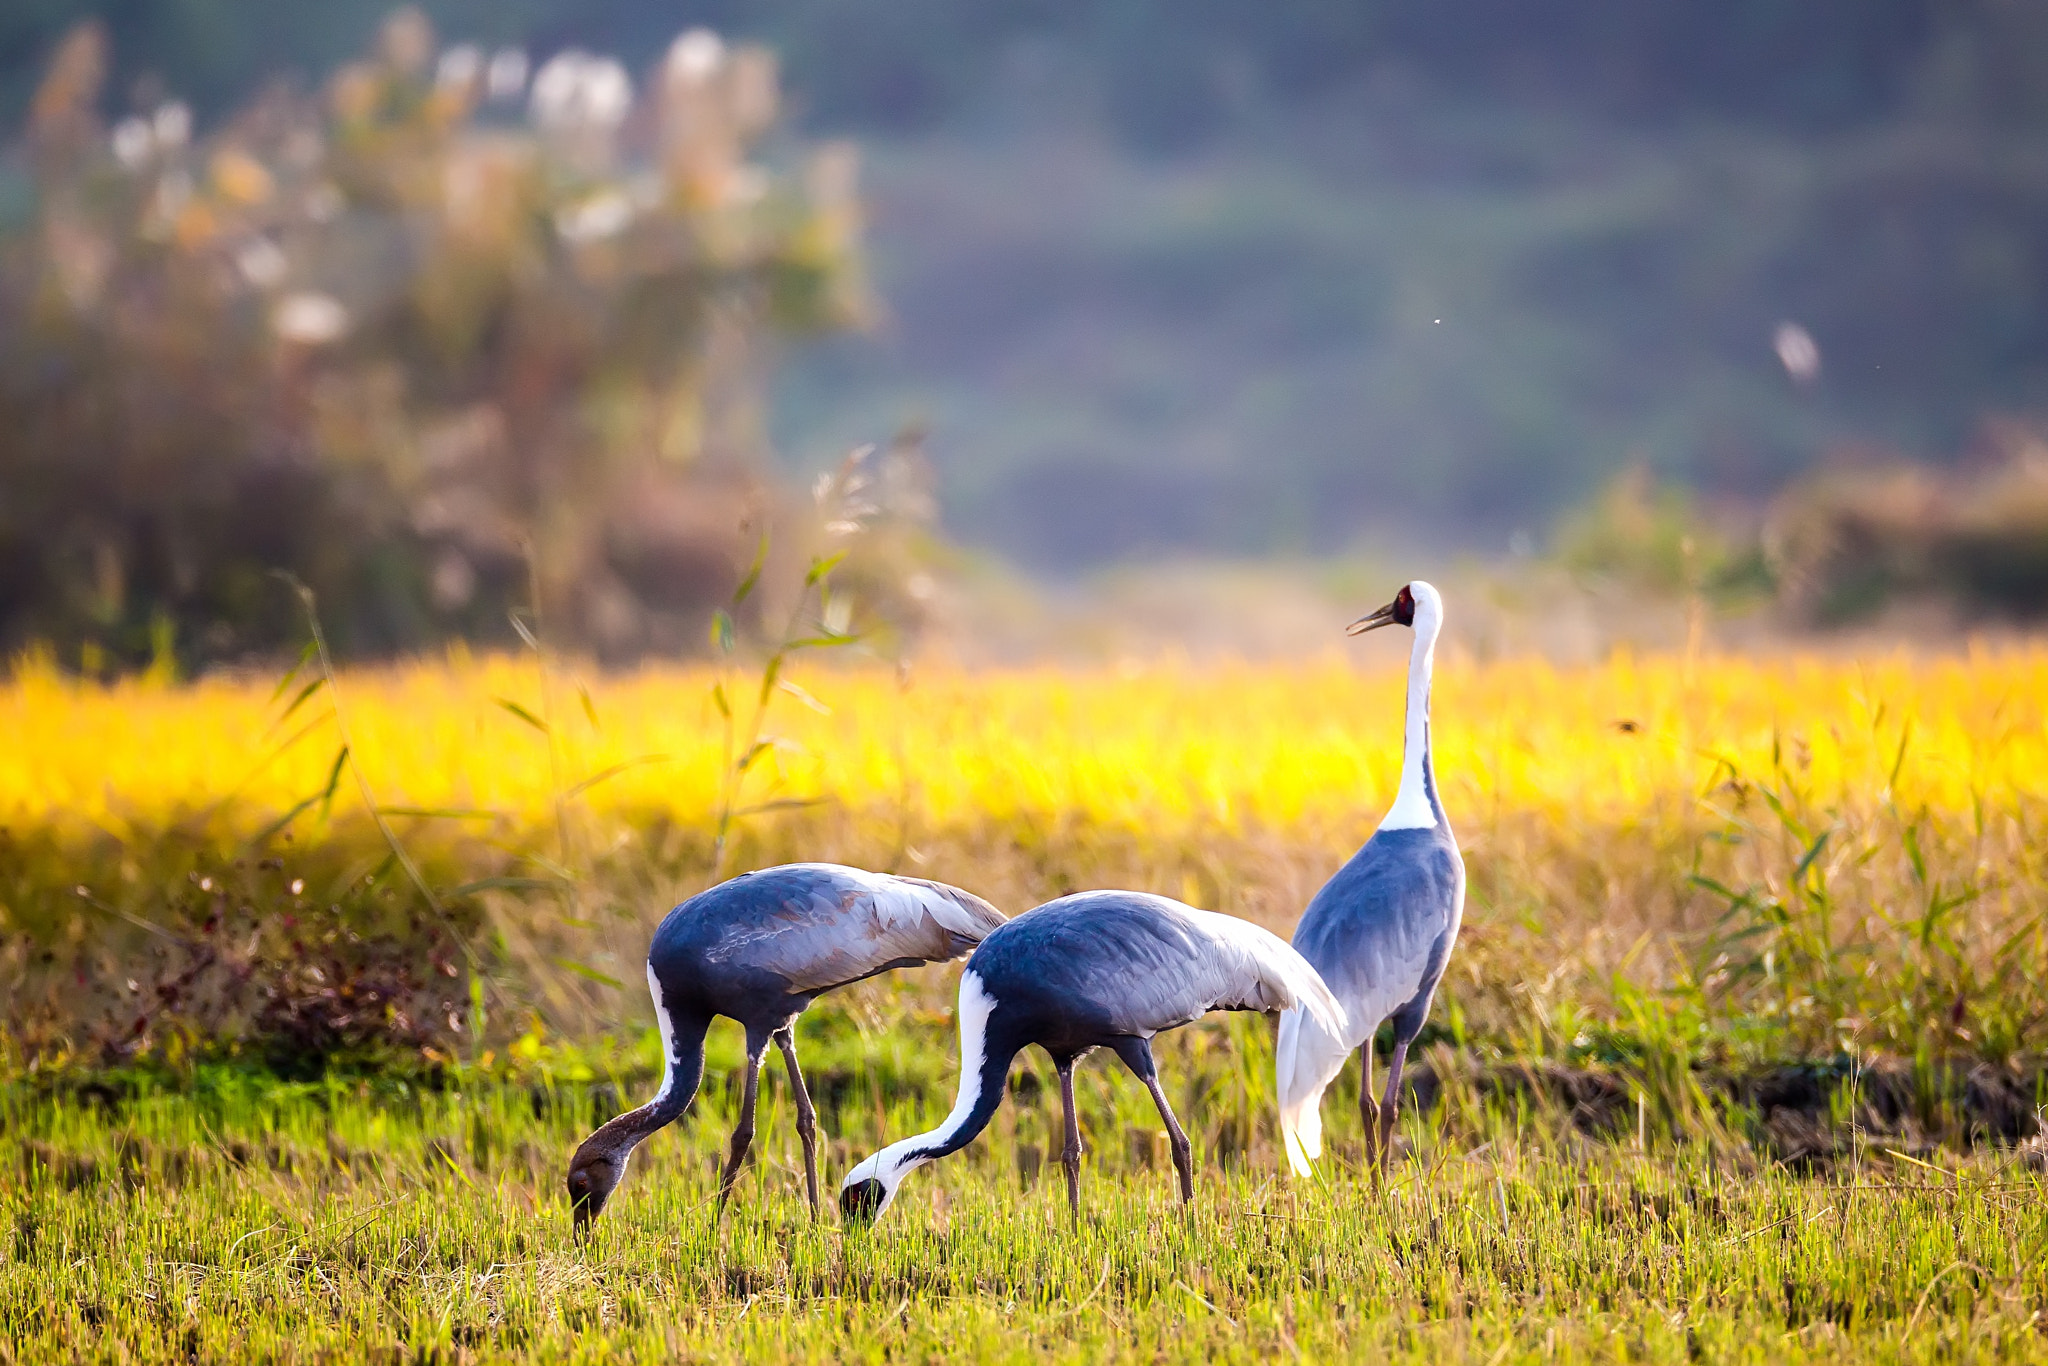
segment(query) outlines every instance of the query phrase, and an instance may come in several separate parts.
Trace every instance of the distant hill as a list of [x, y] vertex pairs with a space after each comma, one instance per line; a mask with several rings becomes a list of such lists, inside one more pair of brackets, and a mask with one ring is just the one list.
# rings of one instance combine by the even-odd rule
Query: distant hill
[[[869, 150], [874, 249], [890, 320], [875, 336], [796, 353], [780, 382], [775, 432], [792, 461], [814, 465], [913, 416], [928, 419], [951, 530], [1021, 562], [1056, 571], [1168, 549], [1238, 553], [1327, 550], [1367, 537], [1489, 548], [1534, 533], [1632, 459], [1726, 496], [1756, 498], [1843, 444], [1942, 458], [1966, 448], [1984, 417], [2048, 409], [2048, 8], [1989, 0], [1583, 0], [1534, 6], [1522, 0], [1066, 0], [721, 0], [679, 6], [643, 0], [446, 0], [425, 6], [447, 36], [619, 51], [644, 66], [689, 22], [772, 41], [808, 130], [858, 135]], [[46, 44], [79, 15], [102, 14], [113, 29], [124, 90], [174, 90], [217, 110], [281, 67], [318, 73], [361, 45], [384, 6], [348, 0], [310, 7], [195, 0], [173, 6], [49, 0], [0, 14], [0, 106], [19, 110]], [[1819, 375], [1795, 383], [1771, 345], [1787, 321], [1818, 343]]]
[[[1532, 6], [1523, 0], [1070, 0], [703, 0], [427, 0], [421, 7], [449, 34], [551, 48], [580, 43], [647, 59], [683, 26], [699, 23], [778, 44], [818, 117], [836, 128], [871, 132], [932, 130], [968, 113], [1022, 47], [1050, 48], [1096, 90], [1121, 131], [1139, 143], [1183, 146], [1225, 128], [1249, 107], [1310, 98], [1392, 63], [1479, 98], [1542, 101], [1627, 120], [1707, 116], [1806, 129], [1884, 117], [1909, 100], [1933, 53], [1951, 61], [1958, 45], [1990, 48], [1972, 58], [2003, 69], [1984, 73], [2004, 116], [2039, 114], [2039, 54], [2023, 51], [2031, 7], [1986, 0], [1584, 0]], [[0, 14], [0, 86], [8, 113], [18, 112], [41, 54], [70, 23], [96, 15], [116, 31], [125, 74], [159, 79], [207, 108], [219, 108], [282, 67], [317, 73], [360, 49], [388, 7], [382, 0], [331, 0], [318, 6], [215, 0], [153, 6], [129, 0], [41, 0]]]

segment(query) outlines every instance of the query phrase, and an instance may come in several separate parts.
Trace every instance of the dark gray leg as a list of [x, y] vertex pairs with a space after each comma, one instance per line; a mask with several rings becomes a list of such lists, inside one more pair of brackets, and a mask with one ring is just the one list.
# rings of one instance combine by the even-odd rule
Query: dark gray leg
[[1159, 1080], [1148, 1041], [1139, 1037], [1118, 1041], [1115, 1047], [1118, 1055], [1138, 1078], [1146, 1085], [1167, 1128], [1184, 1206], [1192, 1202], [1193, 1193], [1191, 1144], [1170, 1105]]
[[1378, 1141], [1380, 1120], [1379, 1107], [1375, 1098], [1373, 1081], [1375, 1040], [1373, 1034], [1369, 1034], [1360, 1052], [1361, 1074], [1359, 1101], [1367, 1164], [1377, 1170], [1379, 1165]]
[[820, 1206], [816, 1151], [817, 1132], [815, 1111], [798, 1062], [794, 1041], [794, 1020], [783, 1026], [774, 1036], [782, 1054], [795, 1099], [797, 1110], [797, 1125], [804, 1149], [807, 1192], [814, 1222], [818, 1219]]
[[721, 1215], [733, 1188], [740, 1168], [750, 1149], [755, 1129], [755, 1118], [760, 1072], [769, 1036], [748, 1026], [746, 1039], [747, 1061], [739, 1123], [731, 1135], [729, 1157], [722, 1175], [718, 1200], [718, 1211]]
[[1065, 1137], [1062, 1159], [1066, 1173], [1072, 1221], [1078, 1227], [1078, 1178], [1082, 1151], [1073, 1086], [1073, 1070], [1075, 1059], [1055, 1059], [1061, 1084]]
[[1386, 1089], [1379, 1110], [1377, 1157], [1379, 1170], [1384, 1174], [1389, 1156], [1392, 1136], [1398, 1113], [1399, 1093], [1405, 1057], [1411, 1040], [1396, 1036], [1390, 1060]]

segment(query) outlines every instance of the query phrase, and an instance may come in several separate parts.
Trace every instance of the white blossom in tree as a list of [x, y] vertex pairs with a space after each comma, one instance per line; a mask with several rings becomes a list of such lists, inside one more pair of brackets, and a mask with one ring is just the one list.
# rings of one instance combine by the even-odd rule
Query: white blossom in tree
[[157, 108], [152, 119], [154, 139], [159, 148], [170, 150], [184, 146], [190, 140], [192, 125], [192, 114], [189, 106], [179, 101], [168, 101]]
[[452, 90], [467, 90], [475, 84], [483, 70], [484, 62], [482, 51], [476, 45], [464, 43], [453, 46], [443, 51], [437, 62], [435, 81], [439, 88]]
[[301, 290], [287, 296], [279, 303], [272, 316], [272, 327], [280, 338], [290, 342], [312, 346], [327, 344], [340, 339], [348, 330], [350, 319], [346, 308], [329, 294]]
[[572, 48], [549, 59], [535, 75], [530, 100], [531, 117], [539, 127], [552, 131], [608, 130], [617, 127], [630, 112], [633, 94], [630, 78], [619, 62]]
[[499, 48], [491, 57], [485, 74], [485, 89], [487, 97], [493, 101], [506, 102], [516, 100], [524, 92], [529, 71], [529, 61], [524, 51], [514, 47]]
[[111, 149], [123, 166], [131, 170], [139, 169], [149, 158], [155, 149], [155, 137], [150, 123], [138, 117], [131, 116], [117, 124], [111, 135]]
[[726, 50], [723, 40], [709, 28], [692, 28], [678, 36], [670, 46], [665, 63], [667, 79], [681, 84], [698, 85], [714, 76], [725, 62]]
[[270, 238], [259, 235], [250, 239], [236, 255], [237, 268], [247, 282], [256, 288], [267, 289], [279, 283], [286, 273], [288, 262], [283, 252]]

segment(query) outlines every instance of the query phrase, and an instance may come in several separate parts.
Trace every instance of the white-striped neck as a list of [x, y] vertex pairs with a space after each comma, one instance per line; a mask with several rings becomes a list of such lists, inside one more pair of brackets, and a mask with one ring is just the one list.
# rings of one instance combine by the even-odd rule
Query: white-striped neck
[[651, 961], [645, 966], [650, 993], [655, 1009], [663, 1055], [663, 1073], [659, 1090], [649, 1103], [649, 1107], [658, 1107], [670, 1097], [675, 1083], [675, 1035], [673, 1018], [666, 1004], [661, 983]]
[[842, 1191], [872, 1178], [884, 1187], [883, 1202], [874, 1212], [877, 1217], [892, 1203], [902, 1179], [910, 1172], [952, 1149], [955, 1137], [972, 1119], [982, 1096], [987, 1049], [987, 1024], [997, 1002], [987, 991], [980, 975], [971, 969], [963, 973], [959, 992], [960, 1080], [955, 1106], [938, 1128], [896, 1141], [858, 1164], [843, 1178]]
[[1426, 829], [1435, 828], [1444, 820], [1437, 797], [1430, 737], [1430, 698], [1434, 649], [1443, 621], [1443, 601], [1432, 585], [1415, 580], [1408, 586], [1414, 599], [1413, 639], [1407, 684], [1403, 758], [1400, 782], [1395, 799], [1378, 830]]

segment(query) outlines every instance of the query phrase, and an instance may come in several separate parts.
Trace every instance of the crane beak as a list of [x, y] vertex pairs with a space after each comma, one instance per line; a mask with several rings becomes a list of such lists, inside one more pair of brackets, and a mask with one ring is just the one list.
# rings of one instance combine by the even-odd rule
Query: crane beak
[[1352, 623], [1347, 628], [1347, 635], [1354, 636], [1361, 635], [1396, 623], [1396, 604], [1389, 603]]

